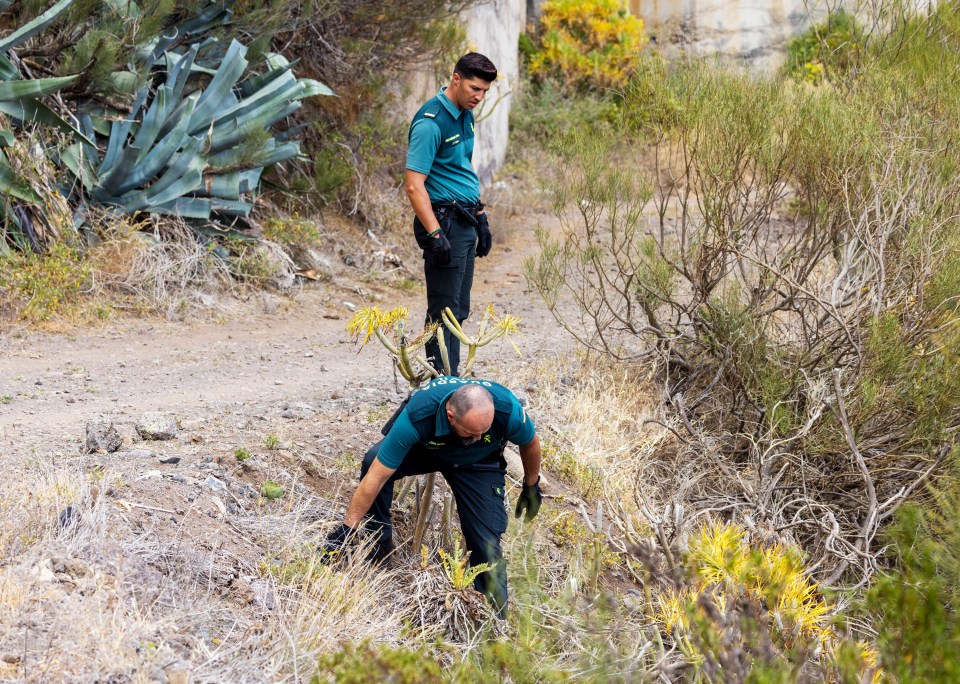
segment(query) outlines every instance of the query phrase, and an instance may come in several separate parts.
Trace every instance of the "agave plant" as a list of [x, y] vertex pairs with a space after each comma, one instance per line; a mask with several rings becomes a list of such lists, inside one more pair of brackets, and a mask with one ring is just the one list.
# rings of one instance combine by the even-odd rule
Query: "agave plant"
[[[299, 108], [304, 97], [333, 94], [326, 86], [313, 80], [294, 78], [290, 64], [280, 55], [267, 56], [267, 72], [240, 81], [248, 73], [247, 48], [233, 40], [215, 70], [196, 64], [202, 44], [194, 44], [184, 54], [166, 52], [167, 74], [164, 84], [151, 94], [147, 86], [140, 90], [134, 101], [130, 118], [111, 123], [106, 149], [102, 156], [96, 147], [80, 140], [62, 154], [62, 161], [80, 181], [90, 199], [126, 213], [143, 212], [176, 214], [185, 218], [209, 219], [212, 214], [247, 215], [264, 168], [300, 154], [297, 142], [281, 142], [264, 132]], [[206, 88], [190, 90], [195, 75], [212, 76]], [[82, 130], [93, 136], [95, 120], [88, 115], [80, 116]]]
[[[183, 48], [184, 40], [197, 39], [229, 19], [232, 0], [201, 1], [194, 15], [150, 38], [132, 54], [129, 70], [110, 73], [113, 82], [124, 82], [132, 96], [131, 107], [120, 116], [105, 114], [103, 107], [91, 107], [89, 102], [59, 101], [59, 112], [41, 100], [71, 86], [75, 97], [82, 75], [35, 79], [21, 73], [13, 50], [34, 38], [63, 17], [76, 0], [59, 0], [49, 9], [0, 40], [0, 148], [14, 145], [15, 129], [32, 123], [55, 127], [68, 135], [68, 145], [57, 152], [45, 152], [55, 164], [67, 168], [79, 182], [61, 188], [75, 206], [93, 202], [123, 213], [147, 212], [172, 214], [191, 219], [209, 220], [214, 216], [247, 216], [252, 207], [264, 168], [299, 155], [299, 144], [273, 135], [270, 128], [299, 108], [304, 97], [334, 94], [323, 83], [294, 77], [290, 63], [280, 55], [268, 54], [262, 74], [253, 71], [246, 57], [247, 48], [235, 40], [226, 45], [210, 37]], [[0, 149], [0, 195], [38, 206], [44, 204], [41, 195], [24, 180]], [[133, 0], [111, 1], [125, 18], [137, 19], [143, 12]], [[23, 223], [8, 201], [0, 211], [16, 225]], [[12, 6], [11, 0], [0, 0], [0, 13]], [[8, 130], [3, 115], [15, 126]]]

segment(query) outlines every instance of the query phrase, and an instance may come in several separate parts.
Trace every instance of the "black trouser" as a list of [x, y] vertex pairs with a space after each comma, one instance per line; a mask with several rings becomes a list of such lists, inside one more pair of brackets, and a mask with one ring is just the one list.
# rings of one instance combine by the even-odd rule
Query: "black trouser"
[[[457, 212], [444, 207], [438, 211], [449, 210], [448, 215], [441, 220], [441, 225], [451, 245], [453, 257], [447, 266], [435, 266], [426, 257], [424, 263], [427, 297], [426, 326], [438, 321], [448, 352], [452, 375], [457, 375], [460, 359], [460, 341], [442, 324], [442, 311], [449, 307], [460, 324], [467, 319], [470, 309], [470, 296], [473, 280], [477, 238], [475, 226], [471, 225]], [[435, 338], [425, 346], [425, 351], [435, 369], [445, 375], [438, 343]], [[418, 219], [414, 219], [415, 234], [423, 247], [420, 234], [426, 233]], [[467, 211], [476, 210], [470, 206]]]
[[[476, 589], [487, 596], [501, 617], [505, 617], [508, 594], [506, 570], [500, 540], [507, 527], [508, 518], [505, 506], [505, 462], [500, 460], [456, 467], [439, 461], [426, 450], [418, 445], [409, 452], [397, 470], [384, 485], [371, 507], [364, 527], [373, 534], [379, 533], [381, 542], [392, 541], [391, 507], [395, 481], [401, 478], [435, 472], [440, 472], [451, 488], [456, 504], [465, 543], [470, 555], [469, 561], [471, 566], [489, 562], [493, 567], [491, 571], [479, 574], [474, 583]], [[382, 440], [367, 451], [361, 469], [362, 480], [379, 451]]]

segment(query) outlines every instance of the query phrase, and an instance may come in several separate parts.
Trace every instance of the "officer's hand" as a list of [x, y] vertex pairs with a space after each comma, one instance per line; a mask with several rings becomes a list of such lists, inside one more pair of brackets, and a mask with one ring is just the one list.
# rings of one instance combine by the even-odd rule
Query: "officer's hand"
[[525, 513], [525, 519], [528, 523], [537, 515], [542, 503], [542, 494], [539, 486], [540, 480], [539, 476], [537, 482], [532, 485], [528, 485], [524, 484], [516, 505], [515, 516], [518, 518]]
[[492, 244], [492, 235], [489, 226], [487, 213], [484, 213], [477, 216], [477, 224], [476, 229], [478, 236], [478, 240], [476, 254], [477, 257], [484, 257], [489, 254]]
[[437, 236], [429, 238], [428, 242], [429, 246], [429, 260], [433, 265], [442, 267], [447, 265], [451, 262], [452, 254], [452, 249], [448, 239], [441, 229]]
[[335, 559], [349, 546], [354, 530], [345, 524], [341, 523], [328, 535], [322, 547], [322, 560], [326, 561]]

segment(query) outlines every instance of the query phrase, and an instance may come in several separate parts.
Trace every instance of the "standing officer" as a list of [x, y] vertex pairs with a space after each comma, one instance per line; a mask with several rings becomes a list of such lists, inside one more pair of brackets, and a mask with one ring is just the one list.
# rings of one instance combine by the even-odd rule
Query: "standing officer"
[[489, 562], [494, 568], [477, 576], [474, 588], [486, 595], [501, 617], [505, 617], [507, 601], [507, 578], [500, 540], [507, 527], [507, 513], [505, 509], [505, 460], [502, 452], [508, 441], [518, 445], [524, 471], [523, 486], [516, 507], [516, 516], [524, 515], [529, 522], [536, 515], [541, 505], [540, 476], [541, 450], [533, 423], [511, 391], [497, 383], [446, 376], [435, 379], [414, 393], [381, 440], [366, 453], [361, 469], [361, 481], [350, 502], [343, 523], [328, 536], [324, 549], [329, 552], [341, 551], [369, 511], [364, 528], [375, 537], [372, 558], [384, 559], [394, 549], [390, 509], [395, 481], [405, 477], [440, 471], [453, 492], [471, 566]]
[[[448, 306], [461, 324], [469, 314], [475, 257], [484, 257], [489, 253], [492, 242], [487, 216], [480, 201], [480, 182], [471, 164], [474, 145], [474, 109], [483, 99], [497, 77], [496, 66], [482, 54], [471, 52], [460, 58], [448, 85], [422, 106], [413, 118], [409, 132], [409, 145], [405, 176], [405, 189], [415, 213], [414, 235], [423, 252], [427, 295], [426, 325], [442, 321], [441, 312]], [[452, 374], [457, 376], [460, 352], [459, 340], [441, 325], [449, 353]], [[438, 342], [434, 338], [425, 349], [434, 367], [443, 374]]]

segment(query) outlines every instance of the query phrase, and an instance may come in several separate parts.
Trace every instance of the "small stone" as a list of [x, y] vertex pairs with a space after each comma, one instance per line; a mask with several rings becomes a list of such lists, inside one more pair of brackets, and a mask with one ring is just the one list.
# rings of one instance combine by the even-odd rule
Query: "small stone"
[[281, 413], [281, 417], [287, 419], [293, 419], [297, 418], [297, 414], [291, 409], [286, 409]]
[[142, 415], [136, 424], [136, 431], [142, 439], [149, 440], [170, 440], [177, 436], [177, 429], [176, 422], [174, 418], [165, 414], [156, 412], [149, 412]]
[[58, 526], [60, 530], [64, 530], [74, 525], [79, 520], [80, 515], [76, 508], [72, 505], [67, 507], [62, 511], [61, 511], [58, 517]]
[[86, 425], [86, 436], [84, 448], [86, 453], [103, 452], [112, 453], [117, 451], [122, 444], [122, 438], [117, 430], [113, 425], [112, 421], [100, 420], [91, 420]]
[[330, 396], [331, 400], [335, 400], [340, 399], [344, 396], [343, 395], [339, 390], [334, 390], [331, 394]]
[[57, 579], [52, 567], [52, 560], [48, 558], [42, 561], [31, 569], [30, 573], [34, 576], [41, 582], [53, 582]]
[[175, 456], [170, 456], [166, 457], [161, 457], [158, 461], [162, 464], [177, 464], [181, 461], [181, 457]]
[[74, 579], [85, 577], [89, 571], [88, 566], [81, 560], [73, 558], [64, 558], [62, 559], [52, 559], [52, 570], [56, 573], [63, 573]]
[[162, 473], [158, 470], [151, 470], [136, 478], [138, 481], [142, 480], [157, 479], [162, 478]]
[[210, 489], [215, 492], [227, 492], [229, 491], [226, 485], [221, 480], [211, 475], [206, 478], [204, 485]]
[[185, 669], [178, 669], [176, 670], [171, 670], [167, 672], [167, 680], [168, 684], [189, 684], [190, 680], [190, 671]]

